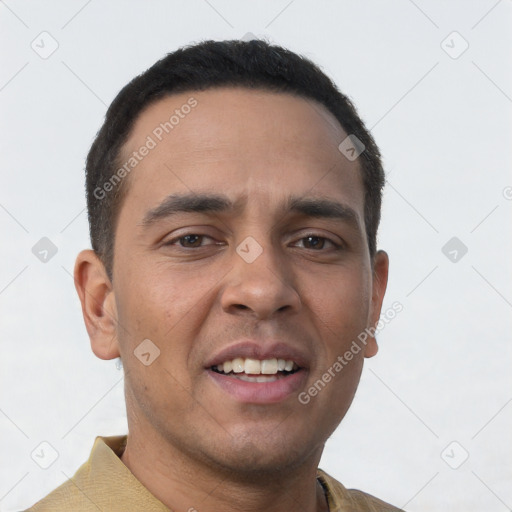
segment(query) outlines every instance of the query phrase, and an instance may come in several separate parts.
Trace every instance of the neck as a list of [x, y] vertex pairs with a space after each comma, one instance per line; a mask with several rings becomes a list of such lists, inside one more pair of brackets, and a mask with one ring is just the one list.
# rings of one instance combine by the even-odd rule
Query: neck
[[223, 473], [188, 457], [153, 432], [150, 436], [145, 431], [143, 436], [136, 430], [130, 430], [126, 447], [121, 459], [139, 481], [162, 503], [175, 512], [187, 511], [216, 512], [220, 510], [231, 512], [243, 510], [247, 512], [275, 512], [299, 509], [305, 512], [328, 512], [327, 501], [322, 487], [316, 478], [316, 470], [320, 454], [298, 468], [290, 471], [283, 471], [278, 474], [253, 476], [249, 478], [227, 472]]

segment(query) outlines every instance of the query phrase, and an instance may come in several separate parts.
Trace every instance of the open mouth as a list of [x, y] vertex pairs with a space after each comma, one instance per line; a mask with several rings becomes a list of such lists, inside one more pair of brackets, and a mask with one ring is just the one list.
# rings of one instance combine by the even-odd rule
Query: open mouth
[[221, 352], [208, 361], [204, 368], [208, 377], [220, 391], [239, 403], [248, 404], [274, 404], [290, 400], [305, 386], [309, 375], [308, 356], [300, 351], [282, 343], [275, 342], [270, 345], [268, 341], [266, 347], [251, 340], [227, 347]]
[[236, 358], [216, 365], [211, 367], [211, 370], [216, 373], [234, 378], [242, 381], [256, 383], [267, 383], [276, 381], [287, 377], [301, 370], [301, 369], [293, 360], [277, 359], [276, 358], [261, 360], [249, 358]]

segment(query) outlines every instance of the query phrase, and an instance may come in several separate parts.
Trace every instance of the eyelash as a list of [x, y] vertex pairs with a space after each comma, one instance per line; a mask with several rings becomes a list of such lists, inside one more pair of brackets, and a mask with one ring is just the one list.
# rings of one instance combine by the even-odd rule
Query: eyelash
[[[315, 238], [320, 240], [331, 244], [336, 251], [342, 249], [341, 245], [336, 243], [328, 237], [321, 236], [313, 233], [308, 233], [298, 239], [300, 241], [310, 238]], [[189, 234], [182, 235], [173, 239], [168, 242], [164, 243], [164, 246], [170, 246], [175, 245], [176, 242], [179, 242], [187, 237], [198, 237], [202, 239], [207, 238], [214, 240], [211, 236], [194, 233], [187, 233]], [[179, 246], [183, 249], [198, 249], [206, 246], [201, 245], [196, 247], [187, 247]], [[323, 248], [319, 250], [315, 249], [307, 249], [317, 252], [322, 252]], [[220, 245], [218, 244], [210, 244], [213, 245]]]

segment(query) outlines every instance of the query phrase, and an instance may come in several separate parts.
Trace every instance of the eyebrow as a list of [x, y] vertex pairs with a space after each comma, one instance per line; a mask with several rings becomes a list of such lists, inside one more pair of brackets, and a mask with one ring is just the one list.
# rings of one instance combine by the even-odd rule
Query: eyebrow
[[[238, 210], [242, 204], [240, 200], [235, 203], [223, 195], [190, 193], [188, 194], [173, 194], [168, 196], [156, 207], [146, 212], [140, 225], [144, 228], [148, 228], [162, 219], [170, 217], [179, 213], [220, 213]], [[284, 213], [294, 213], [313, 218], [326, 218], [342, 220], [355, 227], [359, 227], [358, 214], [350, 207], [332, 199], [320, 198], [312, 198], [292, 196], [288, 198]]]
[[146, 212], [141, 224], [145, 228], [149, 227], [164, 218], [170, 217], [179, 213], [212, 213], [229, 211], [234, 208], [233, 203], [227, 197], [220, 195], [190, 193], [181, 195], [175, 194], [170, 195], [163, 200], [158, 206]]
[[329, 218], [342, 220], [357, 227], [358, 225], [358, 215], [354, 209], [337, 201], [329, 199], [317, 198], [289, 197], [288, 211], [297, 213], [314, 218]]

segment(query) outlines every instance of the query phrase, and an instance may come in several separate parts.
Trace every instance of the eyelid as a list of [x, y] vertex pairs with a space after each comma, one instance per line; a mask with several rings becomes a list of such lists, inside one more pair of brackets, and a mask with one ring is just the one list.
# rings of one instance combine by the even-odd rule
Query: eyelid
[[[187, 233], [181, 234], [170, 239], [162, 244], [165, 246], [170, 245], [174, 245], [182, 239], [187, 236], [192, 236], [192, 235], [200, 237], [203, 239], [209, 239], [215, 242], [212, 244], [205, 244], [208, 245], [218, 245], [222, 243], [218, 241], [213, 237], [199, 232], [189, 232]], [[204, 247], [205, 245], [202, 245], [198, 247]], [[182, 247], [183, 249], [187, 249], [186, 247]]]
[[170, 245], [171, 243], [179, 241], [182, 237], [193, 235], [200, 236], [204, 238], [209, 238], [215, 240], [218, 235], [218, 230], [211, 226], [205, 225], [191, 225], [187, 226], [183, 226], [165, 234], [166, 235], [161, 237], [160, 242], [163, 245]]
[[346, 246], [345, 241], [340, 237], [333, 234], [329, 234], [321, 232], [314, 228], [309, 229], [302, 232], [295, 233], [292, 240], [299, 241], [305, 238], [312, 237], [323, 239], [333, 244], [334, 247], [338, 248], [342, 248]]
[[299, 242], [303, 242], [303, 240], [309, 238], [307, 237], [312, 237], [320, 239], [332, 245], [332, 247], [326, 247], [328, 248], [323, 247], [322, 249], [317, 249], [304, 247], [304, 249], [313, 251], [318, 252], [324, 252], [329, 249], [334, 250], [343, 249], [342, 245], [339, 244], [327, 237], [312, 234], [304, 236], [303, 236], [298, 239], [294, 244], [295, 245]]
[[[297, 233], [293, 235], [292, 241], [294, 244], [306, 238], [311, 237], [319, 238], [331, 243], [335, 249], [340, 249], [346, 246], [345, 241], [336, 236], [317, 231], [316, 229], [312, 228], [312, 229]], [[176, 245], [184, 237], [193, 235], [211, 240], [215, 243], [205, 244], [198, 247], [203, 247], [207, 245], [219, 245], [224, 244], [213, 236], [204, 233], [205, 228], [193, 230], [189, 229], [181, 233], [176, 234], [168, 240], [162, 243], [163, 246]], [[187, 249], [185, 246], [183, 249]]]

